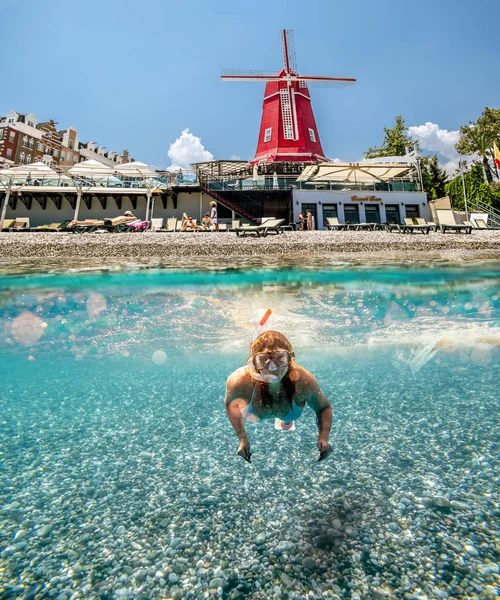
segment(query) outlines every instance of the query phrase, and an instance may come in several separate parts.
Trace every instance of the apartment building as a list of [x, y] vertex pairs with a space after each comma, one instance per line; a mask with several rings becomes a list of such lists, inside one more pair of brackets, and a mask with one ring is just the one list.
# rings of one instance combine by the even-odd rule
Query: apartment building
[[36, 161], [36, 149], [41, 142], [43, 137], [43, 132], [37, 126], [37, 120], [33, 114], [22, 114], [12, 110], [4, 117], [0, 117], [0, 165], [7, 166], [14, 164], [28, 164]]

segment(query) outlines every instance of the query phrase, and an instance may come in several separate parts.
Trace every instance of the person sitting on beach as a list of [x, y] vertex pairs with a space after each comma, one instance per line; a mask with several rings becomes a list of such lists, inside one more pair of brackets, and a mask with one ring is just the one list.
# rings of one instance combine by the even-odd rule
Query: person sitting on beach
[[261, 334], [252, 342], [247, 365], [238, 369], [229, 376], [226, 385], [225, 407], [228, 418], [240, 441], [238, 454], [250, 463], [251, 455], [250, 446], [244, 426], [244, 418], [254, 423], [266, 419], [275, 419], [275, 428], [284, 431], [295, 430], [294, 421], [300, 418], [306, 403], [314, 410], [319, 433], [317, 447], [320, 453], [319, 461], [327, 458], [331, 453], [331, 446], [328, 441], [332, 422], [332, 410], [330, 404], [313, 375], [295, 362], [292, 345], [283, 334], [271, 330]]
[[184, 231], [186, 231], [190, 229], [193, 230], [199, 229], [200, 227], [196, 225], [196, 224], [192, 216], [187, 216], [186, 220], [183, 222], [182, 229]]
[[201, 225], [203, 230], [207, 230], [211, 229], [212, 225], [212, 221], [208, 212], [206, 212], [202, 220]]

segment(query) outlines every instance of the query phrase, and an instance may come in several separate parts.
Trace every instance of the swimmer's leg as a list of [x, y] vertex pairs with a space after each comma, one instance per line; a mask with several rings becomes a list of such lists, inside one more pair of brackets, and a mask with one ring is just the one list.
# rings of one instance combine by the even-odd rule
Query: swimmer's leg
[[276, 430], [285, 431], [295, 431], [295, 421], [291, 421], [290, 423], [287, 423], [277, 418], [275, 420], [274, 426]]

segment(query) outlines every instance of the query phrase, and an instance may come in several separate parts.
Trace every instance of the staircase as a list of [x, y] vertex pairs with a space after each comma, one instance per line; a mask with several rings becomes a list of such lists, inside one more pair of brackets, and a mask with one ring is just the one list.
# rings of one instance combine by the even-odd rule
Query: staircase
[[219, 203], [233, 211], [239, 215], [255, 223], [261, 223], [262, 207], [260, 203], [243, 193], [227, 185], [222, 179], [216, 178], [211, 178], [210, 183], [215, 182], [220, 191], [226, 191], [231, 193], [232, 198], [235, 202], [229, 200], [214, 190], [208, 188], [209, 182], [200, 182], [201, 189], [207, 194], [215, 199]]

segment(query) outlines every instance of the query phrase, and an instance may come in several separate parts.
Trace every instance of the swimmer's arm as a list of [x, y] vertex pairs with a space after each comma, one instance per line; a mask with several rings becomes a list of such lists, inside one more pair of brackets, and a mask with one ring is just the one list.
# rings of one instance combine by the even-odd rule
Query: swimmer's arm
[[228, 418], [240, 441], [247, 438], [243, 420], [242, 409], [247, 403], [241, 398], [241, 394], [238, 393], [237, 376], [237, 372], [228, 378], [226, 386], [225, 408]]
[[310, 380], [308, 386], [309, 388], [306, 400], [307, 404], [313, 409], [316, 414], [316, 422], [318, 426], [318, 444], [321, 442], [328, 445], [328, 440], [332, 426], [332, 408], [328, 399], [322, 391], [316, 379], [309, 373]]

